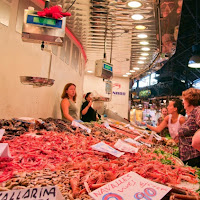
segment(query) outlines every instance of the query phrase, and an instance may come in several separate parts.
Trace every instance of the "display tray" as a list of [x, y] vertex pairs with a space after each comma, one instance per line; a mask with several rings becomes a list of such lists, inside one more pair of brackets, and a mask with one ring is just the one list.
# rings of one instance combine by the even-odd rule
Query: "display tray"
[[200, 186], [199, 183], [197, 183], [195, 184], [184, 181], [181, 182], [181, 183], [177, 185], [177, 187], [184, 188], [186, 188], [190, 190], [195, 192], [196, 191], [198, 190]]
[[175, 158], [176, 162], [176, 164], [180, 166], [184, 166], [184, 163], [182, 162], [183, 161], [178, 158], [179, 157], [173, 156]]
[[110, 98], [106, 97], [93, 97], [92, 100], [95, 101], [102, 101], [106, 102], [110, 101]]
[[53, 85], [55, 80], [47, 78], [40, 77], [24, 76], [20, 76], [20, 80], [22, 84], [27, 85], [32, 85], [36, 87], [49, 86], [49, 87]]

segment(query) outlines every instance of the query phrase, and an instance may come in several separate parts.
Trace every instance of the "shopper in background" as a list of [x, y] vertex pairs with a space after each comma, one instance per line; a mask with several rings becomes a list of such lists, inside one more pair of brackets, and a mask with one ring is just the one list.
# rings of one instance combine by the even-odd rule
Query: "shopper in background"
[[200, 167], [200, 139], [199, 135], [200, 135], [200, 89], [190, 88], [189, 89], [182, 92], [182, 95], [184, 107], [188, 116], [186, 121], [181, 127], [179, 130], [179, 151], [181, 160], [191, 166], [195, 166]]
[[167, 108], [165, 107], [164, 106], [161, 110], [161, 117], [158, 118], [157, 122], [157, 126], [159, 126], [164, 119], [168, 114]]
[[61, 96], [62, 100], [61, 103], [61, 107], [62, 119], [66, 119], [67, 121], [72, 122], [73, 120], [77, 120], [78, 118], [77, 112], [78, 110], [75, 104], [76, 100], [76, 95], [77, 97], [76, 90], [76, 85], [72, 83], [67, 83], [69, 84], [66, 84], [63, 90], [63, 92]]
[[156, 132], [159, 133], [166, 127], [168, 127], [170, 135], [177, 143], [178, 141], [178, 130], [180, 127], [185, 121], [185, 118], [182, 114], [181, 116], [182, 112], [184, 115], [184, 109], [182, 104], [182, 100], [178, 99], [174, 99], [174, 100], [169, 101], [169, 104], [167, 108], [168, 112], [169, 115], [166, 116], [159, 126], [155, 127], [151, 126], [147, 124], [146, 126], [151, 130]]
[[84, 122], [96, 121], [98, 119], [96, 111], [91, 107], [92, 105], [92, 101], [91, 92], [89, 92], [85, 95], [85, 99], [86, 101], [82, 104], [81, 111], [81, 116], [82, 114], [81, 120]]
[[[159, 126], [167, 115], [168, 115], [168, 112], [166, 107], [163, 107], [161, 110], [161, 117], [158, 118], [157, 122], [157, 126]], [[160, 136], [164, 137], [169, 136], [169, 132], [168, 127], [166, 127], [161, 131], [160, 132]]]

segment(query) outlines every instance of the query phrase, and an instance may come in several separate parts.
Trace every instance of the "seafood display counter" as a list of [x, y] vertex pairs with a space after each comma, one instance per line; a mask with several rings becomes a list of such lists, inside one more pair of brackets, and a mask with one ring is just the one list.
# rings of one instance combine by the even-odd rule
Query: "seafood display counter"
[[[0, 128], [5, 130], [0, 144], [7, 144], [11, 155], [6, 157], [0, 157], [0, 198], [4, 199], [2, 191], [8, 191], [53, 186], [57, 186], [65, 200], [82, 199], [87, 200], [92, 199], [89, 193], [130, 172], [134, 172], [146, 179], [172, 188], [168, 194], [161, 199], [199, 199], [198, 194], [195, 190], [199, 188], [198, 177], [198, 169], [186, 166], [175, 156], [177, 149], [167, 144], [166, 140], [156, 138], [149, 132], [137, 127], [110, 119], [103, 122], [84, 123], [79, 127], [70, 124], [63, 120], [50, 118], [31, 121], [22, 120], [15, 118], [11, 120], [0, 119]], [[106, 152], [94, 150], [93, 146], [102, 142], [122, 153], [122, 155], [118, 157]], [[129, 145], [128, 149], [118, 145], [119, 143], [125, 145]], [[80, 127], [86, 127], [86, 130]]]

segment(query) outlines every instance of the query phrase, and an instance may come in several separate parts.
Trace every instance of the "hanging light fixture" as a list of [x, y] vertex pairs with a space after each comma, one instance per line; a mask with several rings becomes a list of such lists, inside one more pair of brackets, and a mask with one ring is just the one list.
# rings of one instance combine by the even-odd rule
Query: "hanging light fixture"
[[137, 25], [135, 28], [138, 30], [143, 30], [147, 28], [143, 25]]
[[134, 8], [138, 8], [142, 6], [142, 3], [138, 1], [130, 1], [129, 3], [128, 1], [128, 6]]
[[199, 44], [197, 45], [193, 45], [192, 48], [193, 55], [189, 60], [188, 66], [191, 68], [200, 68], [200, 46]]
[[145, 17], [143, 15], [139, 14], [134, 14], [130, 17], [134, 20], [141, 20]]

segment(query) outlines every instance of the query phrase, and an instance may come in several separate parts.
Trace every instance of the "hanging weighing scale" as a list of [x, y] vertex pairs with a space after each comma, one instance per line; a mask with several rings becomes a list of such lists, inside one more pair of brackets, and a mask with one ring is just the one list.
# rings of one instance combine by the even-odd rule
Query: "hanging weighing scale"
[[[63, 44], [65, 34], [66, 18], [67, 17], [64, 17], [56, 19], [51, 17], [45, 16], [40, 16], [38, 15], [39, 11], [35, 11], [33, 7], [29, 7], [29, 8], [24, 10], [24, 18], [22, 30], [22, 41], [26, 42], [35, 43], [40, 43], [41, 45], [41, 50], [44, 50], [50, 53], [49, 69], [48, 74], [48, 78], [39, 77], [27, 76], [20, 76], [20, 80], [22, 84], [27, 85], [32, 85], [35, 87], [47, 86], [51, 86], [53, 85], [55, 80], [51, 79], [50, 80], [50, 75], [52, 58], [52, 54], [51, 50], [45, 49], [45, 45], [53, 45], [62, 46]], [[45, 8], [49, 9], [49, 0], [45, 0]]]

